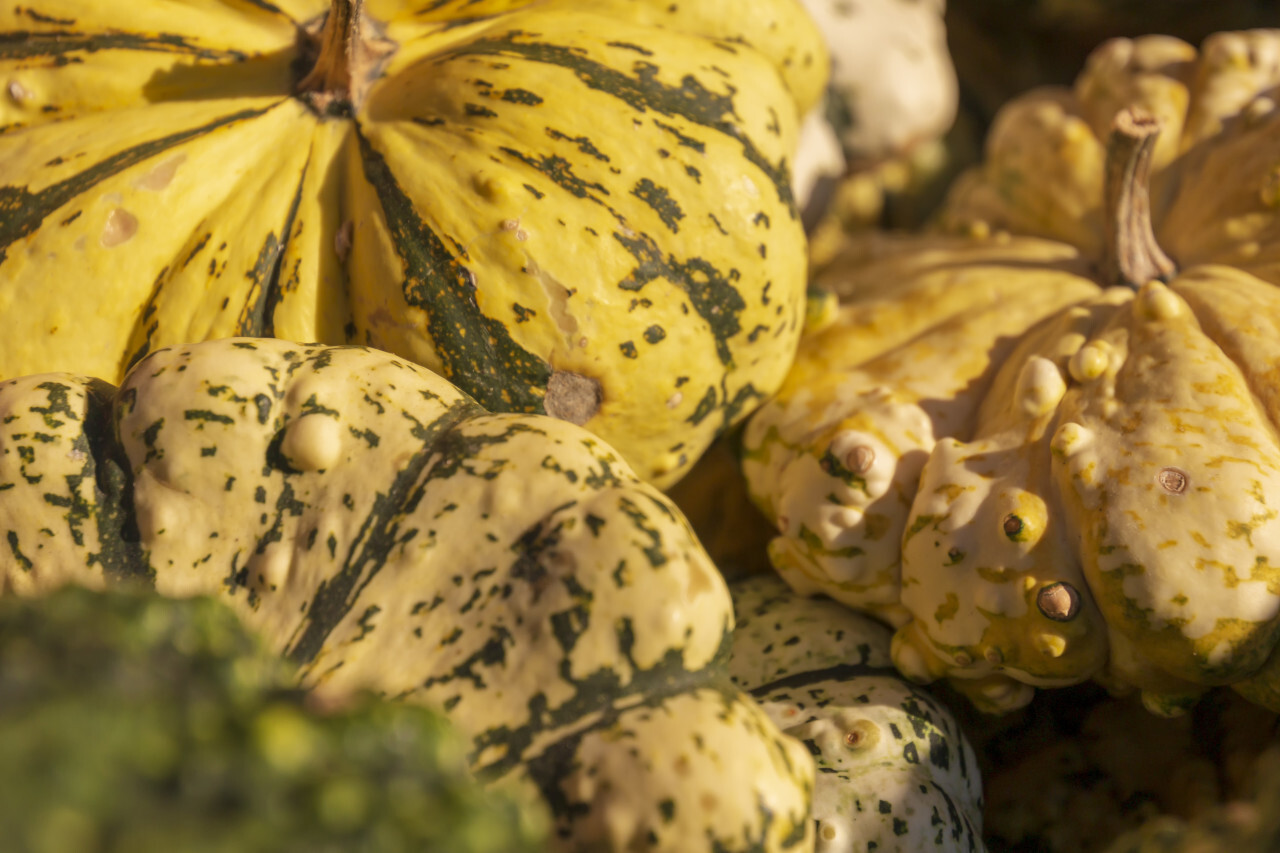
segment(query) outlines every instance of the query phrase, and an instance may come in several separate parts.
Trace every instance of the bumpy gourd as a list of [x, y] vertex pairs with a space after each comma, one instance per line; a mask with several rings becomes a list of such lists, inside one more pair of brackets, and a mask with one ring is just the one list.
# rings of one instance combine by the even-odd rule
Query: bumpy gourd
[[1116, 689], [1139, 688], [1152, 711], [1176, 714], [1213, 684], [1227, 684], [1274, 709], [1280, 709], [1280, 665], [1271, 654], [1280, 632], [1280, 391], [1273, 369], [1280, 355], [1280, 191], [1280, 112], [1273, 97], [1280, 82], [1280, 30], [1217, 34], [1201, 50], [1165, 36], [1109, 42], [1095, 53], [1073, 89], [1043, 88], [1010, 104], [993, 125], [986, 162], [958, 182], [941, 216], [945, 227], [961, 234], [872, 240], [850, 248], [827, 282], [845, 298], [831, 326], [809, 338], [782, 393], [748, 425], [745, 470], [754, 493], [781, 531], [771, 548], [776, 566], [791, 583], [878, 614], [895, 625], [894, 660], [903, 671], [924, 680], [947, 675], [986, 709], [1001, 710], [1025, 704], [1035, 687], [1098, 679]]
[[448, 377], [492, 411], [543, 412], [590, 426], [655, 482], [675, 482], [716, 434], [777, 388], [794, 351], [804, 299], [804, 248], [789, 177], [799, 113], [818, 99], [828, 69], [822, 38], [794, 0], [730, 4], [722, 0], [552, 0], [289, 0], [275, 4], [206, 0], [176, 5], [152, 0], [116, 6], [91, 0], [52, 0], [0, 9], [0, 364], [0, 379], [54, 370], [118, 380], [130, 365], [160, 346], [237, 335], [368, 345], [395, 352]]
[[729, 668], [736, 684], [752, 693], [779, 728], [806, 744], [818, 764], [813, 811], [817, 852], [826, 853], [861, 851], [982, 851], [982, 785], [974, 752], [950, 712], [929, 694], [902, 679], [890, 661], [890, 630], [831, 601], [797, 596], [778, 577], [763, 575], [731, 583], [737, 622]]
[[158, 350], [136, 364], [120, 388], [66, 374], [43, 374], [0, 383], [0, 580], [3, 591], [32, 596], [70, 582], [99, 587], [121, 578], [141, 579], [168, 596], [217, 595], [300, 669], [299, 681], [324, 702], [365, 688], [392, 699], [443, 708], [473, 741], [471, 764], [480, 777], [540, 791], [556, 817], [557, 849], [792, 850], [811, 842], [808, 813], [813, 768], [802, 746], [780, 734], [752, 699], [731, 686], [724, 668], [734, 618], [726, 586], [680, 514], [600, 440], [568, 422], [539, 415], [488, 413], [443, 379], [402, 359], [364, 348], [293, 344], [273, 339], [232, 339]]

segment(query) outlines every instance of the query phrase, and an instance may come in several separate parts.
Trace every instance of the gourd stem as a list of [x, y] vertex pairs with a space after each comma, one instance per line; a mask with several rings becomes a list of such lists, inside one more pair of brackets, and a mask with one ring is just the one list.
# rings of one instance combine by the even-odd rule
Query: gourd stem
[[298, 93], [347, 93], [351, 90], [352, 72], [359, 44], [361, 15], [364, 0], [334, 0], [319, 37], [319, 54], [315, 64], [298, 85]]
[[301, 33], [303, 60], [312, 63], [297, 85], [295, 93], [322, 116], [351, 116], [362, 102], [372, 82], [378, 78], [388, 58], [395, 52], [396, 44], [384, 36], [380, 24], [365, 14], [363, 0], [333, 0], [330, 9], [323, 21], [304, 28]]
[[1176, 263], [1158, 246], [1152, 223], [1149, 192], [1150, 165], [1155, 144], [1161, 129], [1157, 119], [1128, 107], [1117, 114], [1106, 148], [1104, 199], [1104, 226], [1105, 238], [1102, 272], [1105, 284], [1126, 286], [1135, 289], [1154, 279], [1167, 281], [1177, 273]]

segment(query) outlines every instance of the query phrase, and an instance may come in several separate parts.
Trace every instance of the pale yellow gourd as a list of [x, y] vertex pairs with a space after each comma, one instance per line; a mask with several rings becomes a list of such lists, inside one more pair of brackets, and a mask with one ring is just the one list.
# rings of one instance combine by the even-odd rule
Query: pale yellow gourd
[[986, 161], [958, 182], [940, 216], [944, 235], [871, 240], [849, 247], [823, 280], [843, 300], [830, 326], [810, 336], [783, 391], [748, 425], [745, 471], [759, 503], [779, 525], [773, 561], [794, 587], [828, 594], [896, 625], [895, 661], [903, 671], [923, 680], [946, 676], [988, 710], [1024, 705], [1036, 688], [1096, 678], [1117, 690], [1138, 689], [1151, 710], [1177, 714], [1212, 684], [1227, 684], [1277, 710], [1277, 664], [1268, 662], [1280, 634], [1280, 295], [1280, 30], [1216, 34], [1201, 49], [1161, 36], [1109, 42], [1096, 51], [1073, 88], [1038, 89], [1010, 103], [992, 126]]

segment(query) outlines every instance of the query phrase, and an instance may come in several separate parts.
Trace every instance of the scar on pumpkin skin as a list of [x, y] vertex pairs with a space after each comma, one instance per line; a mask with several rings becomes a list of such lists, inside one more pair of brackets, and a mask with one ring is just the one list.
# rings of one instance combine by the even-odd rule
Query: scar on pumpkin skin
[[598, 411], [603, 398], [603, 389], [599, 381], [591, 377], [569, 371], [556, 370], [550, 375], [544, 400], [544, 409], [548, 415], [581, 426], [591, 419]]

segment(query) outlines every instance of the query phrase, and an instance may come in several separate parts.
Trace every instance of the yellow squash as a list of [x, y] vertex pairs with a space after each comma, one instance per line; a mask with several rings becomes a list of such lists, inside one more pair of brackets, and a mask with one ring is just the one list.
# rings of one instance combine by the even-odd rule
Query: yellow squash
[[492, 411], [545, 412], [593, 429], [657, 483], [677, 480], [709, 441], [780, 384], [798, 337], [806, 261], [788, 178], [798, 115], [818, 98], [828, 69], [821, 37], [795, 0], [659, 2], [655, 0], [331, 0], [202, 0], [105, 4], [92, 0], [51, 0], [0, 9], [0, 378], [65, 369], [115, 382], [146, 353], [169, 344], [238, 335], [369, 345], [395, 352], [445, 375]]

